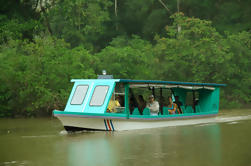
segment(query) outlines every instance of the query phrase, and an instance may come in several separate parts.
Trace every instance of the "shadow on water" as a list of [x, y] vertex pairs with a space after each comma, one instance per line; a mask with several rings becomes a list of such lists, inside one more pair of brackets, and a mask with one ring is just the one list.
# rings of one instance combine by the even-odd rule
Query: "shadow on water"
[[181, 126], [153, 129], [129, 131], [117, 132], [93, 132], [74, 134], [67, 134], [62, 131], [62, 127], [58, 120], [54, 119], [23, 119], [16, 120], [10, 119], [0, 120], [0, 166], [11, 165], [11, 166], [20, 165], [35, 165], [42, 166], [46, 165], [61, 166], [107, 166], [162, 165], [189, 165], [193, 166], [206, 165], [248, 165], [251, 161], [250, 151], [251, 147], [250, 141], [251, 135], [250, 129], [251, 123], [251, 119], [247, 118], [251, 113], [245, 115], [221, 114], [215, 122], [205, 123], [201, 123], [185, 126]]

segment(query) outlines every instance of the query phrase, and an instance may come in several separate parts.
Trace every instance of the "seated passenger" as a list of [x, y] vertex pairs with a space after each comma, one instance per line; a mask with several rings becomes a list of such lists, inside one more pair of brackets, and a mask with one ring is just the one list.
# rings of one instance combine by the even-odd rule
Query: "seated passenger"
[[174, 103], [173, 104], [172, 97], [169, 96], [168, 99], [169, 100], [168, 111], [170, 114], [175, 114], [175, 113], [177, 109], [177, 105], [178, 104]]
[[147, 103], [146, 107], [150, 109], [150, 114], [153, 115], [158, 115], [159, 109], [159, 104], [157, 100], [156, 102], [153, 95], [150, 95], [149, 98], [149, 103]]
[[124, 96], [118, 95], [117, 98], [118, 96], [118, 100], [119, 102], [121, 107], [124, 107], [125, 106], [124, 101]]
[[114, 94], [113, 94], [110, 101], [109, 102], [107, 109], [107, 112], [114, 113], [112, 112], [116, 112], [116, 107], [120, 107], [120, 104], [118, 98], [116, 97], [115, 101], [114, 98]]
[[183, 105], [181, 101], [179, 101], [179, 96], [175, 96], [175, 100], [174, 103], [177, 104], [178, 108], [179, 109], [177, 109], [179, 114], [182, 114], [183, 113], [181, 107], [179, 107]]
[[194, 105], [198, 105], [199, 104], [199, 100], [200, 99], [196, 98], [194, 104]]
[[143, 111], [146, 106], [146, 102], [143, 97], [142, 95], [138, 95], [138, 108], [141, 115], [143, 114]]
[[134, 96], [132, 95], [131, 95], [129, 103], [129, 106], [130, 114], [132, 114], [135, 108], [139, 107], [138, 106], [137, 102]]

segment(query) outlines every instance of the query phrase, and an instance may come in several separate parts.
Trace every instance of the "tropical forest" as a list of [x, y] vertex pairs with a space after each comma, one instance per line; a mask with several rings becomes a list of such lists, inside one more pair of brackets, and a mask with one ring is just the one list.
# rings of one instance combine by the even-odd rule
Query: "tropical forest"
[[105, 70], [115, 78], [122, 79], [157, 80], [227, 84], [221, 89], [220, 106], [224, 109], [251, 107], [251, 0], [108, 0], [0, 0], [0, 117], [28, 117], [51, 116], [53, 109], [63, 110], [72, 87], [71, 79], [94, 79]]

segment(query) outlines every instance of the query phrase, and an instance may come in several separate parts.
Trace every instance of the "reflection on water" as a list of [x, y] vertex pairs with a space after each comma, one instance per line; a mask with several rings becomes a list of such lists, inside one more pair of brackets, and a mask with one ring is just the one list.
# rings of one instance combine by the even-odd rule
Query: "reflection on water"
[[113, 150], [117, 149], [113, 147], [113, 143], [108, 139], [114, 134], [112, 133], [104, 133], [100, 134], [96, 133], [89, 133], [89, 135], [81, 136], [75, 137], [77, 138], [70, 139], [71, 141], [68, 145], [67, 151], [68, 153], [68, 162], [67, 160], [68, 165], [74, 165], [78, 166], [83, 165], [93, 165], [112, 166], [116, 166], [118, 162], [117, 163], [118, 156], [116, 156], [117, 153]]
[[246, 118], [240, 118], [239, 114], [229, 116], [224, 114], [217, 119], [223, 119], [225, 123], [217, 123], [220, 121], [204, 124], [200, 124], [154, 129], [141, 130], [117, 132], [98, 132], [74, 134], [65, 134], [62, 130], [61, 124], [55, 119], [17, 119], [13, 120], [3, 119], [0, 120], [0, 166], [31, 165], [35, 165], [42, 166], [46, 165], [61, 166], [109, 166], [160, 165], [189, 165], [193, 166], [200, 165], [250, 165], [251, 161], [251, 157], [250, 153], [251, 145], [250, 141], [251, 135], [250, 129], [251, 123], [250, 115], [251, 111], [240, 115]]

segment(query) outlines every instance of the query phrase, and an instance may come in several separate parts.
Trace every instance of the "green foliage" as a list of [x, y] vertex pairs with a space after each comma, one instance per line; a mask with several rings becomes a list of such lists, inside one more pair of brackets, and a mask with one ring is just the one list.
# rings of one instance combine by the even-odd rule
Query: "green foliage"
[[[154, 38], [154, 35], [159, 34], [163, 32], [163, 28], [166, 24], [170, 23], [170, 18], [169, 20], [170, 13], [163, 7], [159, 1], [153, 0], [146, 0], [148, 1], [142, 0], [133, 1], [129, 0], [125, 0], [121, 1], [118, 1], [118, 16], [119, 30], [121, 29], [126, 32], [126, 34], [130, 36], [134, 34], [139, 35], [141, 38], [151, 40]], [[172, 0], [166, 5], [171, 9], [169, 10], [175, 11], [176, 5], [176, 1]]]
[[[99, 0], [95, 1], [89, 0], [20, 0], [0, 1], [0, 82], [0, 117], [7, 116], [33, 116], [41, 114], [48, 114], [54, 109], [63, 109], [72, 85], [69, 81], [73, 78], [96, 78], [102, 69], [106, 69], [109, 74], [113, 74], [115, 78], [146, 79], [225, 83], [229, 85], [221, 90], [222, 107], [247, 107], [251, 101], [251, 62], [250, 1], [234, 1], [204, 0], [199, 2], [195, 0], [180, 0], [177, 5], [178, 0], [150, 0], [146, 1], [140, 0], [133, 1], [129, 0], [118, 1], [108, 0]], [[181, 13], [176, 13], [178, 5]], [[115, 2], [117, 2], [117, 7], [115, 13]]]
[[10, 19], [10, 20], [4, 15], [0, 15], [0, 44], [8, 42], [9, 40], [24, 39], [32, 39], [35, 34], [40, 30], [41, 26], [41, 25], [38, 21], [31, 19], [26, 21], [21, 19]]
[[34, 35], [36, 35], [42, 31], [42, 25], [39, 19], [39, 14], [35, 11], [34, 6], [36, 6], [34, 1], [28, 0], [24, 1], [20, 1], [11, 0], [7, 1], [1, 1], [0, 4], [0, 44], [2, 44], [9, 41], [9, 40], [24, 39], [32, 40]]
[[[250, 89], [250, 65], [251, 54], [250, 49], [250, 33], [244, 32], [237, 34], [231, 34], [227, 33], [224, 35], [219, 34], [216, 29], [212, 27], [211, 22], [194, 18], [185, 17], [182, 13], [178, 13], [172, 16], [174, 20], [173, 25], [166, 27], [167, 33], [167, 37], [156, 37], [157, 44], [156, 44], [154, 52], [157, 58], [159, 65], [159, 67], [155, 73], [157, 77], [166, 80], [175, 79], [173, 80], [186, 81], [209, 82], [225, 83], [229, 86], [223, 90], [225, 90], [223, 100], [231, 101], [236, 105], [241, 105], [241, 103], [247, 103], [251, 101], [250, 92], [246, 90]], [[178, 31], [178, 27], [180, 27], [180, 31]], [[241, 79], [243, 82], [239, 82]]]
[[98, 67], [98, 71], [101, 71], [102, 69], [106, 69], [108, 73], [113, 74], [117, 78], [138, 79], [142, 79], [146, 78], [150, 79], [152, 76], [151, 70], [153, 66], [153, 58], [152, 45], [148, 42], [141, 39], [137, 36], [133, 36], [132, 39], [127, 38], [122, 36], [116, 38], [111, 42], [109, 46], [108, 46], [95, 56], [100, 60]]
[[[61, 40], [54, 40], [50, 38], [36, 38], [34, 42], [10, 41], [8, 44], [1, 47], [0, 56], [0, 61], [5, 63], [0, 63], [0, 69], [2, 73], [0, 76], [0, 80], [4, 86], [1, 86], [0, 93], [1, 93], [0, 104], [6, 110], [11, 111], [16, 110], [11, 114], [20, 115], [31, 116], [43, 111], [48, 113], [55, 108], [62, 109], [65, 104], [72, 85], [68, 82], [71, 78], [90, 78], [95, 76], [92, 66], [95, 62], [95, 58], [89, 54], [87, 50], [82, 47], [77, 47], [71, 50], [68, 44]], [[6, 117], [10, 114], [5, 111]]]
[[53, 34], [60, 38], [64, 38], [67, 42], [71, 43], [71, 46], [74, 47], [81, 45], [83, 45], [89, 49], [93, 49], [92, 46], [104, 33], [105, 28], [104, 23], [110, 20], [109, 13], [107, 9], [112, 4], [107, 0], [98, 1], [88, 0], [62, 0], [57, 2], [49, 11], [50, 23], [52, 28]]
[[197, 17], [203, 19], [211, 20], [212, 21], [214, 26], [221, 32], [223, 32], [227, 30], [233, 32], [246, 31], [250, 30], [251, 25], [251, 21], [249, 17], [251, 13], [250, 7], [251, 3], [249, 0], [238, 1], [234, 0], [227, 0], [229, 1], [221, 0], [205, 0], [201, 1], [193, 0], [182, 0], [180, 4], [181, 8], [181, 11], [185, 13], [187, 16], [192, 17]]

